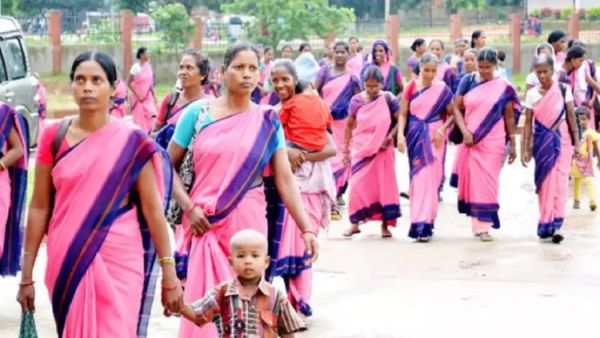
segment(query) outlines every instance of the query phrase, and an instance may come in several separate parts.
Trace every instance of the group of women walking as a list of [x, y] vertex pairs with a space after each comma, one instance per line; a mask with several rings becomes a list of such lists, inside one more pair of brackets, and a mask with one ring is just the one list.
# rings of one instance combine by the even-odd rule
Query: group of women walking
[[[59, 337], [133, 337], [145, 335], [159, 266], [161, 270], [161, 302], [169, 313], [178, 313], [182, 306], [200, 298], [210, 289], [234, 276], [228, 260], [230, 238], [241, 229], [254, 229], [269, 237], [271, 264], [266, 277], [283, 276], [291, 303], [303, 316], [311, 316], [312, 265], [319, 253], [317, 234], [333, 219], [340, 219], [344, 192], [348, 189], [348, 215], [352, 226], [343, 233], [350, 237], [360, 232], [362, 223], [381, 220], [381, 236], [387, 239], [401, 214], [396, 169], [396, 150], [408, 154], [410, 174], [410, 238], [428, 243], [434, 234], [448, 142], [458, 144], [450, 184], [458, 188], [458, 211], [471, 217], [473, 235], [482, 241], [492, 241], [490, 229], [500, 227], [498, 194], [500, 173], [505, 163], [516, 161], [516, 127], [521, 107], [515, 87], [497, 74], [498, 51], [484, 47], [486, 37], [479, 31], [473, 38], [473, 49], [460, 50], [452, 66], [443, 62], [444, 42], [433, 39], [424, 52], [425, 41], [416, 41], [406, 86], [400, 68], [393, 64], [388, 43], [376, 39], [366, 61], [358, 51], [358, 38], [333, 43], [330, 56], [314, 74], [309, 46], [302, 46], [302, 63], [293, 63], [291, 46], [284, 46], [281, 60], [272, 60], [270, 48], [261, 52], [250, 44], [236, 44], [228, 49], [218, 73], [220, 90], [215, 91], [208, 57], [194, 51], [184, 52], [179, 65], [178, 86], [157, 108], [147, 50], [138, 52], [139, 67], [133, 67], [127, 83], [132, 93], [132, 107], [138, 128], [111, 114], [118, 81], [114, 62], [102, 52], [86, 52], [77, 57], [70, 72], [71, 88], [80, 114], [45, 127], [36, 156], [35, 181], [22, 253], [19, 232], [22, 227], [28, 145], [22, 120], [7, 104], [0, 107], [0, 203], [0, 274], [17, 274], [21, 252], [24, 256], [18, 299], [24, 310], [35, 310], [33, 269], [43, 237], [47, 235], [48, 260], [45, 277]], [[547, 54], [539, 51], [532, 65], [538, 82], [527, 91], [521, 157], [523, 165], [535, 159], [535, 178], [540, 208], [539, 236], [560, 243], [565, 210], [567, 183], [572, 158], [579, 155], [579, 137], [570, 85], [559, 84], [552, 46]], [[217, 337], [216, 325], [198, 326], [182, 318], [179, 337]], [[569, 50], [560, 69], [573, 79], [580, 52]], [[175, 231], [175, 248], [170, 246], [168, 221]]]

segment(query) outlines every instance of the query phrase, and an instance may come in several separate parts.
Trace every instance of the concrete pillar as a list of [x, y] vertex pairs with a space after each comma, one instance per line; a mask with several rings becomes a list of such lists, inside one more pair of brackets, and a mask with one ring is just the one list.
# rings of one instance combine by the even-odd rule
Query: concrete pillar
[[520, 14], [512, 14], [510, 24], [511, 26], [509, 30], [512, 34], [511, 35], [513, 64], [512, 65], [512, 74], [517, 74], [521, 72], [521, 43], [520, 20]]
[[54, 74], [60, 74], [62, 69], [61, 70], [62, 54], [61, 40], [62, 28], [62, 12], [57, 10], [50, 10], [47, 15], [48, 36], [50, 45], [52, 49], [52, 70]]
[[460, 38], [462, 38], [462, 20], [460, 15], [455, 14], [450, 16], [450, 42], [452, 43], [456, 40]]
[[579, 15], [576, 13], [572, 13], [569, 18], [568, 25], [568, 35], [570, 38], [579, 39], [580, 23]]
[[133, 53], [132, 46], [133, 22], [134, 17], [134, 13], [129, 10], [123, 10], [120, 14], [120, 21], [121, 39], [124, 48], [123, 63], [124, 68], [122, 74], [128, 74], [132, 64]]
[[191, 43], [191, 47], [195, 49], [201, 49], [202, 47], [202, 42], [204, 34], [204, 22], [201, 15], [195, 15], [193, 19], [195, 24], [195, 29], [193, 39]]
[[386, 21], [386, 35], [388, 43], [390, 47], [391, 51], [392, 62], [397, 64], [398, 62], [399, 35], [399, 20], [398, 15], [389, 15]]

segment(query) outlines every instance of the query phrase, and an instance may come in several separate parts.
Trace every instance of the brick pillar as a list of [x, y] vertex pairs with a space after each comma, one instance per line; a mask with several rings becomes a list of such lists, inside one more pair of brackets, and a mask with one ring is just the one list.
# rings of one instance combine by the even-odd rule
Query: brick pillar
[[568, 36], [575, 39], [579, 39], [580, 24], [579, 15], [576, 13], [572, 13], [569, 18], [568, 25]]
[[511, 25], [510, 29], [511, 33], [513, 65], [512, 66], [512, 74], [517, 74], [521, 72], [521, 44], [520, 21], [520, 15], [516, 14], [512, 14], [510, 24]]
[[386, 34], [387, 40], [391, 50], [392, 62], [397, 64], [398, 59], [399, 35], [399, 19], [398, 15], [389, 15], [386, 21]]
[[133, 23], [134, 15], [132, 11], [128, 10], [123, 10], [120, 14], [120, 21], [121, 39], [124, 48], [123, 63], [124, 68], [122, 74], [128, 74], [132, 64], [133, 53], [132, 49], [132, 45]]
[[195, 29], [193, 39], [191, 43], [191, 47], [195, 49], [201, 49], [202, 47], [202, 42], [204, 34], [204, 22], [201, 15], [197, 15], [193, 18], [195, 25]]
[[62, 54], [61, 40], [62, 26], [62, 12], [57, 10], [50, 10], [47, 15], [48, 36], [50, 45], [52, 49], [52, 70], [54, 74], [60, 74], [62, 69], [61, 70]]
[[460, 16], [455, 14], [450, 16], [450, 42], [452, 43], [456, 40], [460, 38], [462, 38], [462, 20]]

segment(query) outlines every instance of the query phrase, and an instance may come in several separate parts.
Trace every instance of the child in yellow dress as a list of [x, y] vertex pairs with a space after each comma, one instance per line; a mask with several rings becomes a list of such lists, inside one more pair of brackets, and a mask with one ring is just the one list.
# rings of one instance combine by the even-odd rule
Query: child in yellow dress
[[600, 168], [600, 154], [597, 142], [600, 138], [600, 135], [596, 131], [589, 127], [590, 112], [588, 108], [584, 107], [578, 107], [575, 112], [579, 119], [582, 130], [582, 138], [580, 142], [580, 151], [581, 157], [573, 159], [573, 163], [571, 171], [571, 175], [574, 181], [574, 202], [573, 209], [580, 209], [580, 200], [582, 183], [585, 186], [589, 201], [590, 210], [595, 211], [597, 207], [595, 199], [595, 192], [593, 179], [594, 171], [593, 159], [594, 155], [599, 159], [597, 166]]

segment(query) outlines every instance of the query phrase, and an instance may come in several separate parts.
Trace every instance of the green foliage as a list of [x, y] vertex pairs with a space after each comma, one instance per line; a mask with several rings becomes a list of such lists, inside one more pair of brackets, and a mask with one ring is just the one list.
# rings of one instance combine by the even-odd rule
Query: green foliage
[[459, 9], [481, 9], [485, 8], [486, 4], [486, 0], [448, 0], [448, 5], [451, 10], [455, 11]]
[[573, 9], [571, 8], [565, 8], [560, 11], [560, 18], [563, 19], [569, 19], [570, 15], [573, 13]]
[[182, 4], [176, 3], [178, 4], [169, 4], [159, 7], [152, 15], [154, 19], [159, 26], [162, 39], [168, 47], [177, 50], [186, 46], [189, 42], [192, 36], [194, 28], [194, 25], [185, 8]]
[[115, 23], [111, 23], [110, 19], [101, 19], [98, 23], [91, 25], [85, 39], [86, 42], [97, 43], [114, 43], [120, 41], [120, 37], [118, 25], [115, 25]]
[[130, 10], [134, 12], [135, 13], [142, 13], [148, 10], [148, 1], [146, 0], [117, 0], [116, 3], [118, 8], [122, 10]]
[[19, 1], [20, 0], [2, 0], [1, 3], [1, 9], [2, 15], [15, 15], [18, 13]]
[[18, 7], [21, 12], [28, 14], [40, 14], [45, 10], [54, 9], [58, 9], [68, 13], [75, 13], [87, 11], [93, 11], [105, 7], [105, 3], [101, 1], [81, 0], [19, 0]]
[[588, 9], [586, 13], [586, 17], [591, 20], [600, 20], [600, 5], [599, 7], [595, 7]]
[[355, 16], [352, 10], [347, 8], [340, 8], [329, 5], [327, 0], [235, 0], [230, 4], [223, 5], [222, 9], [227, 12], [234, 13], [242, 13], [256, 18], [246, 24], [246, 29], [251, 39], [257, 42], [266, 44], [275, 47], [283, 40], [290, 40], [298, 38], [305, 38], [314, 33], [322, 37], [332, 32], [338, 33], [344, 31], [350, 23], [355, 22]]

